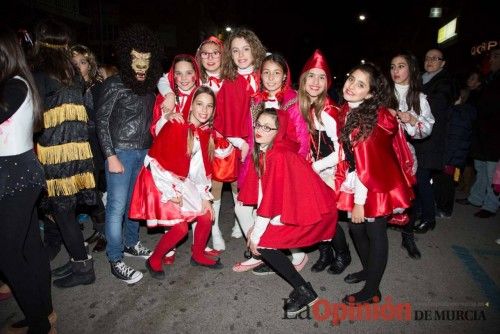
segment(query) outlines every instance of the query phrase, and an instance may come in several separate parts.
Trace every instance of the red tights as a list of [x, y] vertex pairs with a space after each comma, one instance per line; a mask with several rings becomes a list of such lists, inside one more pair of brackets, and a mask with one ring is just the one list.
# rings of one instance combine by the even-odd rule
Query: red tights
[[[176, 246], [188, 233], [188, 222], [184, 221], [171, 227], [167, 233], [165, 233], [159, 241], [149, 259], [149, 263], [154, 270], [162, 271], [162, 259], [164, 255]], [[192, 247], [192, 258], [197, 262], [204, 265], [212, 265], [216, 263], [216, 261], [209, 257], [207, 257], [204, 253], [205, 248], [211, 231], [212, 223], [209, 211], [203, 215], [196, 218], [197, 223], [196, 230], [194, 234], [194, 241]]]

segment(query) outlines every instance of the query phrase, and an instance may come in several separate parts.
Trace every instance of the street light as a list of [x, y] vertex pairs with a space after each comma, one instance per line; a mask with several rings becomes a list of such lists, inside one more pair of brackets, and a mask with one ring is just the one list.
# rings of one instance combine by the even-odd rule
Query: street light
[[366, 19], [366, 15], [362, 14], [361, 13], [358, 17], [358, 18], [360, 21], [364, 21]]
[[228, 27], [225, 28], [226, 32], [231, 32], [232, 30], [232, 28], [228, 26]]

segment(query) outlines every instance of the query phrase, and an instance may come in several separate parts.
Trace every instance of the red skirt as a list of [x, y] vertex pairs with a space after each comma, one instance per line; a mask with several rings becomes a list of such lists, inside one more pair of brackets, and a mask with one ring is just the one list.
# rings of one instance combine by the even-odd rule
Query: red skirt
[[150, 170], [143, 166], [136, 180], [130, 203], [129, 218], [136, 220], [147, 220], [147, 227], [166, 226], [171, 226], [179, 223], [183, 221], [192, 221], [202, 214], [201, 212], [191, 212], [182, 210], [178, 204], [168, 201], [165, 203], [161, 201], [161, 194], [155, 184]]
[[337, 221], [337, 215], [336, 210], [322, 216], [322, 220], [315, 224], [307, 225], [276, 225], [268, 224], [267, 228], [261, 238], [258, 246], [263, 248], [282, 249], [299, 248], [311, 246], [323, 241], [330, 240], [332, 239], [336, 231]]

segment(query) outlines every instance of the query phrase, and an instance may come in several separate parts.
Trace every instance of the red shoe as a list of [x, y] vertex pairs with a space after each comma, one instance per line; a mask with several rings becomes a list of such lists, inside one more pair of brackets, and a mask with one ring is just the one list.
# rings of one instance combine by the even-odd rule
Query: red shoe
[[210, 250], [205, 249], [204, 254], [208, 256], [215, 257], [219, 257], [222, 252], [222, 251], [217, 250], [213, 249], [208, 249]]
[[175, 253], [171, 256], [169, 256], [165, 255], [162, 260], [163, 264], [166, 265], [173, 265], [175, 261], [175, 257], [176, 253]]

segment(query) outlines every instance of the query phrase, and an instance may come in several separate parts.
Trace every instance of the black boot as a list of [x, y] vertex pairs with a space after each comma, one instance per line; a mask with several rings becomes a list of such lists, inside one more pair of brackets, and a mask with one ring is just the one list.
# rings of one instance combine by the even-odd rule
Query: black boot
[[328, 266], [332, 263], [333, 257], [333, 250], [330, 242], [323, 242], [318, 245], [319, 254], [320, 252], [319, 258], [315, 264], [311, 267], [311, 271], [314, 272], [320, 272], [322, 271]]
[[295, 289], [290, 295], [290, 297], [285, 304], [284, 309], [288, 316], [293, 316], [306, 310], [308, 306], [311, 306], [317, 301], [318, 297], [317, 293], [314, 290], [309, 282], [305, 283], [307, 284], [302, 285]]
[[71, 263], [72, 273], [65, 277], [58, 279], [53, 282], [56, 287], [63, 288], [68, 288], [80, 285], [86, 285], [94, 283], [95, 279], [95, 274], [93, 264], [93, 259], [89, 255], [87, 260], [76, 261], [71, 258]]
[[433, 221], [422, 221], [414, 227], [414, 232], [417, 233], [425, 233], [429, 230], [433, 230], [434, 229], [436, 225], [436, 221], [435, 220]]
[[65, 277], [71, 274], [72, 272], [72, 270], [71, 261], [69, 261], [63, 265], [52, 270], [52, 276], [58, 278]]
[[352, 260], [348, 246], [347, 246], [345, 250], [336, 252], [336, 255], [328, 270], [326, 271], [330, 274], [334, 274], [335, 275], [340, 274], [348, 267]]
[[413, 233], [402, 232], [402, 247], [404, 247], [407, 251], [409, 256], [414, 259], [419, 259], [421, 258], [421, 254], [416, 245], [415, 242]]

